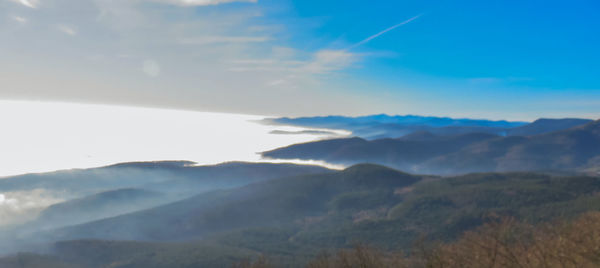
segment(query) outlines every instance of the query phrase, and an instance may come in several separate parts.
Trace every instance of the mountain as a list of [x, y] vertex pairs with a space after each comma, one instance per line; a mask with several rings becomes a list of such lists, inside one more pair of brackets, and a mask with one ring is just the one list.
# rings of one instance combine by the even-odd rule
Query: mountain
[[439, 138], [439, 136], [427, 131], [418, 131], [407, 135], [401, 136], [403, 137], [398, 138], [398, 140], [415, 141], [430, 141]]
[[166, 192], [196, 193], [202, 191], [239, 186], [262, 180], [277, 178], [283, 176], [327, 172], [328, 169], [318, 166], [288, 164], [232, 162], [215, 165], [196, 166], [194, 162], [184, 161], [161, 161], [159, 162], [139, 162], [118, 164], [99, 168], [66, 170], [54, 172], [14, 176], [0, 179], [0, 189], [6, 192], [15, 191], [25, 191], [37, 189], [43, 189], [50, 192], [58, 192], [70, 199], [83, 197], [101, 192], [127, 188], [132, 188]]
[[0, 267], [5, 268], [125, 268], [185, 268], [208, 267], [232, 267], [233, 263], [240, 262], [249, 257], [257, 258], [261, 253], [248, 249], [243, 249], [205, 243], [162, 243], [127, 241], [78, 240], [80, 241], [68, 241], [56, 243], [50, 251], [44, 254], [21, 253], [0, 258]]
[[[375, 194], [389, 197], [396, 188], [401, 188], [419, 181], [420, 177], [399, 172], [385, 167], [374, 165], [358, 165], [339, 172], [291, 177], [256, 183], [238, 189], [211, 192], [170, 204], [147, 210], [53, 231], [51, 235], [55, 240], [84, 238], [101, 239], [150, 240], [156, 241], [175, 240], [188, 240], [194, 238], [201, 238], [209, 234], [256, 226], [273, 226], [291, 224], [299, 220], [325, 213], [335, 198], [341, 198], [340, 194], [345, 194], [349, 192], [371, 191]], [[373, 196], [375, 203], [380, 196]], [[363, 206], [357, 203], [357, 207]]]
[[89, 196], [83, 198], [75, 199], [53, 205], [43, 210], [35, 221], [25, 224], [28, 226], [44, 229], [50, 229], [70, 225], [74, 225], [128, 213], [152, 207], [172, 201], [176, 200], [176, 197], [170, 197], [164, 194], [145, 190], [135, 189], [120, 189], [100, 193]]
[[278, 159], [310, 159], [326, 161], [332, 163], [349, 165], [364, 162], [370, 162], [389, 166], [408, 171], [413, 171], [422, 163], [440, 156], [455, 152], [469, 145], [478, 143], [483, 141], [496, 139], [500, 136], [482, 133], [473, 133], [454, 136], [436, 136], [428, 132], [421, 132], [414, 134], [396, 139], [381, 139], [369, 141], [359, 138], [336, 139], [319, 141], [293, 145], [261, 153], [263, 157]]
[[[17, 176], [0, 180], [0, 193], [19, 196], [10, 200], [16, 204], [8, 206], [4, 204], [4, 210], [0, 211], [2, 218], [0, 229], [0, 252], [12, 252], [16, 249], [33, 247], [35, 243], [31, 237], [33, 233], [62, 226], [67, 226], [119, 215], [190, 197], [200, 193], [223, 189], [230, 189], [262, 181], [288, 176], [334, 172], [331, 170], [317, 166], [268, 163], [249, 163], [235, 162], [206, 166], [196, 166], [189, 162], [144, 162], [142, 163], [126, 163], [100, 168], [86, 169]], [[61, 200], [63, 202], [42, 211], [39, 220], [35, 219], [40, 211]]]
[[509, 137], [490, 140], [468, 146], [456, 152], [430, 160], [422, 165], [421, 170], [432, 170], [436, 173], [442, 173], [498, 171], [539, 171], [543, 170], [582, 171], [591, 166], [600, 158], [600, 120], [566, 130], [527, 137]]
[[340, 128], [341, 126], [356, 125], [381, 124], [421, 125], [434, 127], [457, 126], [480, 126], [504, 128], [510, 128], [527, 124], [523, 122], [494, 121], [488, 120], [466, 119], [456, 119], [445, 117], [417, 116], [413, 115], [408, 115], [402, 116], [398, 115], [392, 116], [383, 114], [373, 115], [356, 117], [336, 116], [314, 117], [286, 118], [288, 117], [279, 118], [265, 119], [267, 123], [287, 124], [311, 127], [334, 128]]
[[413, 125], [391, 124], [376, 124], [376, 125], [358, 128], [354, 129], [352, 132], [353, 135], [365, 138], [370, 140], [388, 138], [395, 138], [410, 135], [421, 132], [428, 132], [438, 136], [451, 136], [474, 133], [483, 133], [495, 135], [506, 135], [509, 129], [505, 128], [482, 126], [451, 126], [435, 127], [423, 125]]
[[352, 135], [367, 139], [391, 138], [395, 138], [410, 134], [414, 132], [425, 131], [440, 135], [456, 135], [477, 132], [500, 135], [505, 134], [508, 129], [528, 124], [524, 122], [495, 121], [487, 120], [465, 119], [456, 119], [444, 117], [433, 117], [409, 115], [401, 116], [397, 115], [393, 116], [381, 114], [375, 115], [355, 117], [335, 116], [318, 117], [282, 118], [275, 118], [265, 119], [263, 123], [281, 125], [288, 125], [317, 128], [334, 129], [341, 129], [351, 131]]
[[599, 120], [590, 123], [565, 130], [530, 136], [510, 136], [504, 137], [480, 133], [475, 133], [452, 136], [438, 136], [428, 132], [420, 132], [396, 139], [380, 139], [369, 141], [358, 138], [334, 139], [293, 145], [262, 153], [263, 157], [281, 159], [323, 160], [332, 163], [349, 165], [362, 162], [371, 162], [413, 172], [437, 174], [448, 174], [497, 171], [541, 171], [545, 170], [580, 171], [597, 167], [600, 160], [600, 143]]
[[263, 123], [279, 125], [286, 125], [330, 129], [340, 129], [351, 131], [353, 136], [371, 140], [386, 138], [396, 138], [418, 132], [427, 132], [441, 136], [452, 136], [471, 133], [484, 133], [505, 136], [528, 136], [542, 134], [567, 129], [589, 123], [593, 120], [572, 118], [560, 119], [539, 119], [532, 123], [522, 122], [499, 121], [468, 119], [456, 119], [444, 117], [432, 117], [408, 115], [404, 116], [391, 116], [382, 114], [357, 117], [333, 116], [320, 117], [280, 118], [273, 118], [265, 119]]
[[41, 255], [29, 253], [22, 253], [14, 255], [0, 258], [0, 267], [5, 268], [84, 268], [83, 266], [66, 262], [59, 259], [58, 257], [45, 255]]
[[[464, 232], [481, 226], [490, 217], [508, 216], [531, 223], [547, 222], [557, 218], [565, 220], [586, 212], [600, 210], [600, 177], [582, 176], [563, 176], [529, 173], [480, 173], [445, 178], [411, 175], [377, 165], [362, 164], [335, 173], [298, 176], [261, 182], [235, 189], [199, 195], [182, 201], [144, 211], [54, 231], [57, 236], [69, 240], [56, 243], [46, 254], [54, 255], [56, 260], [91, 268], [102, 267], [125, 268], [169, 267], [180, 268], [204, 266], [230, 267], [234, 263], [247, 257], [254, 258], [261, 254], [269, 256], [275, 267], [301, 267], [325, 249], [347, 248], [360, 241], [387, 250], [409, 250], [419, 236], [428, 241], [454, 241]], [[105, 240], [71, 240], [70, 238], [97, 237]], [[115, 239], [146, 240], [142, 241], [107, 241]]]
[[312, 165], [303, 165], [283, 163], [260, 163], [238, 162], [229, 162], [216, 165], [198, 166], [188, 167], [177, 171], [178, 176], [168, 181], [146, 185], [144, 186], [147, 188], [160, 191], [172, 191], [181, 192], [190, 191], [190, 189], [201, 189], [204, 191], [215, 189], [224, 189], [237, 187], [257, 182], [284, 177], [301, 175], [306, 174], [313, 174], [333, 172], [332, 170], [320, 166]]
[[508, 135], [515, 136], [528, 136], [541, 134], [556, 131], [563, 130], [587, 124], [593, 122], [593, 120], [583, 119], [579, 119], [568, 118], [564, 119], [539, 119], [529, 124], [513, 128], [508, 131]]

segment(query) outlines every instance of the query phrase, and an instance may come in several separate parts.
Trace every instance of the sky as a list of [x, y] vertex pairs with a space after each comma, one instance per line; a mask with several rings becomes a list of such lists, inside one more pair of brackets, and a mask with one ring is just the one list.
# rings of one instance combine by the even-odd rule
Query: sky
[[386, 113], [519, 120], [532, 120], [542, 117], [571, 117], [600, 118], [600, 16], [600, 3], [594, 0], [552, 1], [443, 1], [421, 0], [407, 1], [309, 0], [0, 0], [0, 99], [108, 104], [275, 116], [302, 116], [336, 114], [355, 115]]

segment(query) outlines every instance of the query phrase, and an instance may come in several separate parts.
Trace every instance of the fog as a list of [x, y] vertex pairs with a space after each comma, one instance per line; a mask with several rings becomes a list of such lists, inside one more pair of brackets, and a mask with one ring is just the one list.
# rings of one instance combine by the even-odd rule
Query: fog
[[274, 126], [256, 123], [264, 116], [199, 112], [118, 106], [20, 101], [0, 101], [0, 120], [3, 131], [0, 141], [0, 164], [0, 177], [35, 172], [45, 172], [66, 169], [95, 167], [118, 163], [134, 161], [189, 160], [204, 164], [215, 164], [228, 161], [260, 161], [260, 156], [256, 153], [287, 145], [327, 137], [329, 133], [315, 132], [292, 135], [279, 135], [270, 133], [275, 130], [286, 131], [303, 131], [307, 128]]
[[35, 189], [33, 190], [9, 192], [0, 193], [0, 227], [12, 226], [34, 219], [38, 212], [51, 205], [63, 201], [59, 194], [50, 192], [43, 189]]
[[31, 250], [41, 246], [50, 245], [54, 240], [55, 232], [62, 228], [109, 218], [159, 206], [191, 197], [195, 195], [238, 187], [261, 181], [301, 174], [331, 172], [325, 168], [317, 166], [274, 163], [230, 162], [217, 165], [200, 166], [188, 161], [163, 161], [159, 162], [132, 162], [98, 168], [71, 170], [6, 177], [0, 181], [0, 255], [23, 250]]

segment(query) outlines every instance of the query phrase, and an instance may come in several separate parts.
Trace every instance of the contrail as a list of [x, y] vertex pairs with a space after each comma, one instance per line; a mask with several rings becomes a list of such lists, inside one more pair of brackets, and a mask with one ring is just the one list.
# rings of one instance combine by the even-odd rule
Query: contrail
[[388, 28], [382, 31], [363, 40], [348, 48], [347, 50], [349, 50], [357, 47], [367, 43], [376, 38], [377, 38], [382, 35], [397, 28], [409, 23], [417, 19], [423, 15], [424, 14], [420, 14], [418, 15], [413, 17], [407, 20]]

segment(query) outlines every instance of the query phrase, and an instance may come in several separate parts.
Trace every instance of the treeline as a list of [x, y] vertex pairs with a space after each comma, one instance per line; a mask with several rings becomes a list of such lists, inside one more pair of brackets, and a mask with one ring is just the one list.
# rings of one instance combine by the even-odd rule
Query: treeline
[[[429, 244], [422, 241], [417, 241], [410, 252], [386, 252], [364, 245], [358, 245], [351, 249], [340, 250], [333, 254], [323, 253], [308, 264], [307, 268], [403, 268], [437, 268], [458, 267], [462, 268], [499, 267], [518, 267], [529, 268], [578, 267], [582, 268], [600, 267], [600, 212], [588, 212], [571, 221], [564, 220], [534, 225], [520, 222], [512, 218], [493, 218], [478, 229], [464, 233], [460, 239], [451, 243], [439, 243]], [[276, 267], [269, 263], [268, 258], [262, 257], [253, 263], [248, 261], [235, 265], [236, 268], [265, 268]]]

